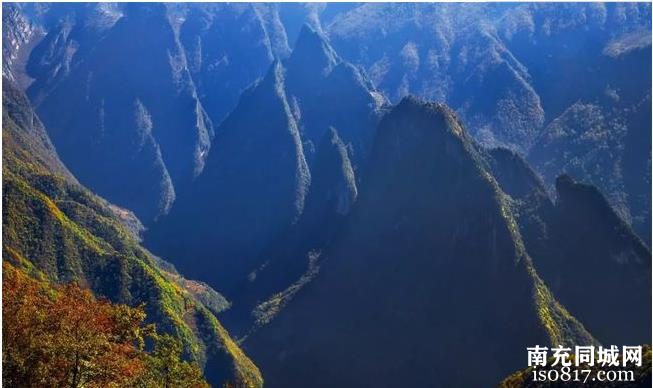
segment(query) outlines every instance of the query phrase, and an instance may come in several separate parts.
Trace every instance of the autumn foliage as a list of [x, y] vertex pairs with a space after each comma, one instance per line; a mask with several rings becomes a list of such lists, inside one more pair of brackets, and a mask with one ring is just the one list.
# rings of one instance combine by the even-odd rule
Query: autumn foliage
[[[3, 331], [3, 384], [12, 387], [207, 387], [198, 366], [181, 360], [182, 348], [172, 336], [157, 334], [153, 326], [144, 324], [146, 316], [142, 307], [134, 308], [97, 299], [88, 291], [74, 284], [54, 286], [46, 282], [35, 280], [5, 261], [3, 267], [2, 305]], [[146, 351], [146, 343], [151, 344], [151, 351]]]

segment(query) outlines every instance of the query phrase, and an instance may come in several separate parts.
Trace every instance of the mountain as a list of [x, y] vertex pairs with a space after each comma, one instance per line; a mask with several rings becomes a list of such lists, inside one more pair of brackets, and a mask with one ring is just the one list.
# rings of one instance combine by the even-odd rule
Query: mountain
[[[651, 252], [596, 187], [575, 181], [568, 175], [561, 175], [556, 180], [556, 201], [551, 200], [543, 182], [520, 156], [506, 150], [494, 150], [490, 152], [494, 174], [505, 193], [509, 195], [525, 245], [539, 273], [557, 298], [573, 315], [581, 320], [589, 331], [604, 343], [647, 343], [651, 341], [650, 330], [650, 300]], [[612, 317], [629, 316], [634, 318], [627, 323]], [[605, 294], [601, 291], [606, 284], [612, 284], [610, 293]], [[600, 298], [600, 303], [587, 303], [587, 301]], [[604, 314], [607, 309], [615, 314]]]
[[[650, 344], [651, 308], [651, 5], [642, 3], [530, 4], [367, 4], [13, 3], [3, 5], [3, 258], [15, 285], [52, 293], [52, 301], [65, 300], [68, 289], [86, 296], [88, 306], [109, 306], [141, 317], [171, 337], [172, 359], [188, 361], [196, 378], [200, 367], [211, 384], [223, 386], [278, 386], [487, 386], [524, 367], [525, 346]], [[503, 383], [525, 386], [523, 369]], [[48, 297], [39, 292], [31, 298], [49, 306]], [[146, 342], [144, 357], [159, 345]]]
[[224, 381], [241, 382], [257, 386], [262, 385], [262, 378], [257, 368], [233, 341], [214, 315], [224, 304], [224, 299], [204, 283], [184, 279], [171, 266], [156, 258], [139, 245], [137, 238], [125, 224], [133, 225], [136, 219], [129, 211], [111, 204], [81, 186], [59, 160], [40, 121], [23, 93], [6, 77], [3, 81], [3, 259], [30, 276], [42, 273], [47, 281], [55, 283], [74, 282], [111, 302], [136, 306], [143, 304], [149, 323], [155, 323], [160, 331], [170, 334], [181, 343], [184, 357], [198, 363], [205, 368], [207, 378], [214, 384], [220, 384]]
[[26, 59], [20, 68], [16, 70], [31, 81], [25, 85], [28, 95], [35, 106], [40, 104], [61, 82], [74, 72], [74, 70], [106, 35], [122, 15], [122, 10], [118, 5], [110, 3], [60, 4], [44, 3], [37, 4], [29, 3], [19, 4], [21, 16], [27, 20], [40, 33], [32, 39], [31, 50], [27, 52]]
[[[573, 314], [584, 322], [586, 326], [597, 338], [605, 343], [635, 343], [650, 342], [651, 312], [651, 252], [623, 220], [614, 212], [603, 195], [595, 187], [574, 182], [567, 174], [557, 178], [556, 187], [558, 197], [553, 224], [549, 225], [552, 252], [536, 262], [541, 274], [557, 297]], [[615, 284], [610, 293], [602, 294], [603, 284]], [[600, 297], [601, 304], [587, 303], [588, 298]], [[634, 318], [627, 324], [615, 317], [630, 316]], [[606, 308], [613, 313], [605, 315]]]
[[[536, 86], [543, 98], [551, 121], [539, 135], [528, 155], [529, 160], [543, 176], [547, 185], [553, 190], [555, 178], [562, 173], [567, 173], [583, 181], [594, 185], [604, 192], [612, 205], [650, 246], [650, 205], [647, 201], [650, 185], [650, 174], [649, 170], [650, 152], [646, 144], [650, 143], [651, 116], [650, 111], [650, 90], [651, 68], [650, 7], [633, 5], [610, 6], [603, 12], [594, 12], [587, 32], [570, 36], [569, 31], [580, 28], [580, 15], [570, 16], [570, 21], [553, 30], [547, 40], [539, 39], [537, 44], [521, 44], [522, 52], [532, 63], [529, 67], [540, 84]], [[515, 41], [531, 41], [535, 38], [523, 32], [515, 35]], [[547, 20], [552, 20], [556, 14], [551, 7], [543, 7]], [[540, 58], [547, 58], [553, 66], [543, 66]], [[528, 34], [540, 36], [545, 34], [537, 30]]]
[[549, 124], [541, 134], [529, 154], [529, 159], [540, 172], [551, 190], [557, 176], [565, 172], [584, 181], [595, 185], [605, 193], [611, 204], [618, 212], [638, 233], [646, 241], [650, 243], [650, 199], [648, 193], [650, 186], [650, 171], [646, 168], [650, 163], [650, 150], [644, 150], [644, 144], [650, 143], [650, 93], [636, 103], [620, 109], [607, 108], [599, 103], [591, 104], [577, 102]]
[[639, 173], [649, 169], [650, 145], [651, 8], [649, 4], [606, 3], [554, 5], [550, 4], [472, 4], [389, 4], [362, 4], [331, 17], [322, 25], [335, 47], [347, 60], [364, 67], [377, 88], [394, 101], [410, 93], [432, 100], [445, 102], [453, 107], [479, 142], [489, 147], [504, 146], [527, 156], [552, 192], [555, 179], [560, 173], [568, 173], [600, 188], [625, 219], [650, 246], [650, 173]]
[[179, 30], [179, 39], [184, 48], [190, 72], [196, 86], [200, 100], [214, 123], [219, 124], [237, 104], [240, 94], [253, 82], [264, 74], [274, 59], [287, 54], [289, 50], [284, 28], [278, 18], [278, 14], [268, 9], [262, 4], [196, 4], [186, 9]]
[[[287, 55], [289, 50], [284, 28], [275, 6], [258, 5], [111, 4], [107, 3], [66, 5], [45, 3], [6, 5], [13, 13], [8, 18], [18, 26], [2, 35], [17, 47], [5, 56], [25, 87], [66, 163], [83, 183], [112, 201], [133, 210], [148, 224], [168, 212], [179, 190], [183, 190], [201, 172], [214, 134], [213, 123], [219, 124], [234, 107], [245, 88], [265, 73], [273, 60]], [[21, 36], [9, 36], [14, 32], [24, 31]], [[114, 56], [119, 51], [126, 55]]]
[[[530, 344], [557, 344], [594, 343], [593, 338], [555, 299], [539, 277], [524, 247], [515, 221], [499, 187], [486, 168], [476, 145], [448, 107], [407, 98], [383, 118], [376, 137], [366, 175], [349, 218], [336, 239], [322, 254], [320, 273], [299, 292], [271, 322], [248, 337], [243, 344], [258, 362], [269, 386], [406, 385], [485, 385], [494, 383], [523, 363], [520, 351]], [[466, 373], [456, 368], [462, 358], [476, 369], [474, 374]], [[464, 351], [473, 344], [476, 351]]]
[[33, 110], [29, 101], [22, 91], [18, 88], [16, 84], [6, 77], [3, 81], [3, 120], [4, 124], [3, 137], [3, 145], [8, 146], [4, 161], [10, 167], [4, 171], [12, 171], [16, 173], [31, 173], [35, 170], [45, 171], [58, 176], [73, 184], [77, 181], [67, 168], [60, 161], [55, 149], [50, 140], [43, 125]]
[[366, 76], [356, 67], [341, 58], [335, 51], [329, 42], [328, 38], [308, 25], [304, 25], [298, 36], [293, 52], [283, 65], [287, 70], [286, 85], [291, 105], [299, 118], [300, 127], [304, 141], [308, 143], [307, 150], [309, 160], [313, 159], [316, 149], [329, 127], [337, 128], [340, 138], [350, 147], [354, 167], [358, 168], [368, 155], [378, 121], [379, 111], [387, 102], [375, 88]]
[[[315, 157], [316, 147], [331, 127], [337, 128], [340, 139], [345, 145], [354, 170], [361, 165], [369, 149], [383, 101], [357, 69], [340, 59], [323, 36], [305, 25], [290, 56], [286, 61], [273, 63], [264, 79], [250, 87], [241, 97], [238, 105], [220, 125], [204, 171], [185, 195], [178, 200], [170, 215], [153, 226], [145, 239], [154, 251], [169, 257], [177, 256], [175, 263], [183, 272], [221, 287], [227, 294], [266, 261], [261, 252], [301, 217], [311, 185], [311, 170]], [[181, 234], [177, 226], [182, 223], [189, 226]]]
[[[571, 4], [556, 6], [549, 4], [523, 4], [506, 9], [497, 25], [498, 34], [515, 57], [520, 59], [532, 78], [532, 85], [541, 99], [548, 123], [577, 101], [591, 102], [611, 89], [623, 97], [636, 91], [643, 90], [642, 85], [635, 82], [630, 71], [645, 72], [650, 66], [649, 61], [641, 60], [624, 61], [617, 58], [638, 45], [624, 44], [624, 39], [632, 35], [647, 36], [651, 29], [651, 7], [647, 4], [594, 3], [581, 5]], [[651, 44], [650, 40], [639, 47], [644, 49]], [[628, 45], [630, 49], [614, 49]]]
[[3, 61], [2, 65], [3, 71], [3, 76], [13, 82], [24, 87], [29, 84], [30, 80], [25, 75], [25, 68], [27, 59], [34, 45], [43, 36], [43, 31], [33, 24], [23, 13], [22, 9], [16, 4], [11, 4], [3, 7], [3, 30], [2, 34], [3, 40]]
[[[159, 236], [147, 240], [167, 246], [157, 251], [164, 252], [176, 252], [184, 256], [175, 264], [187, 273], [195, 273], [211, 282], [219, 278], [225, 281], [221, 287], [228, 288], [239, 276], [246, 276], [247, 264], [238, 260], [251, 256], [253, 252], [287, 224], [291, 223], [302, 211], [305, 194], [310, 183], [310, 174], [304, 157], [302, 145], [296, 122], [288, 105], [283, 87], [283, 69], [277, 62], [262, 81], [243, 95], [238, 106], [221, 125], [215, 141], [216, 146], [209, 158], [206, 170], [193, 186], [193, 192], [185, 200], [181, 199], [169, 217], [162, 220], [169, 225], [177, 225], [181, 222], [189, 226], [183, 234], [176, 230], [174, 240], [162, 229]], [[155, 225], [151, 234], [158, 233]]]
[[[388, 4], [365, 4], [346, 9], [331, 17], [326, 6], [323, 27], [338, 51], [350, 61], [364, 67], [377, 87], [395, 101], [410, 93], [450, 104], [467, 124], [478, 141], [491, 146], [502, 145], [523, 152], [527, 152], [540, 129], [577, 100], [590, 100], [603, 93], [607, 85], [619, 89], [615, 84], [632, 77], [627, 76], [629, 70], [646, 67], [646, 61], [626, 63], [610, 60], [634, 48], [650, 46], [651, 6], [642, 4], [570, 4], [566, 5], [534, 4], [507, 5], [503, 4]], [[619, 92], [630, 93], [627, 87]]]
[[408, 94], [414, 94], [430, 100], [446, 102], [455, 108], [475, 136], [487, 145], [506, 145], [519, 150], [527, 150], [545, 117], [539, 97], [532, 87], [529, 72], [510, 51], [497, 33], [490, 17], [496, 13], [494, 5], [410, 4], [366, 4], [334, 17], [326, 29], [336, 48], [351, 61], [364, 66], [376, 86], [387, 94], [393, 102]]
[[[651, 7], [647, 4], [608, 3], [551, 5], [545, 4], [180, 4], [136, 6], [108, 3], [86, 4], [6, 4], [5, 33], [5, 66], [30, 95], [64, 160], [82, 182], [117, 204], [134, 210], [148, 226], [171, 209], [174, 199], [200, 174], [208, 154], [214, 130], [237, 105], [240, 94], [257, 79], [264, 76], [274, 60], [285, 61], [288, 102], [296, 114], [301, 106], [300, 131], [308, 164], [329, 124], [337, 128], [344, 142], [360, 149], [350, 153], [356, 169], [369, 150], [374, 127], [366, 121], [364, 104], [383, 104], [382, 94], [394, 102], [409, 93], [451, 105], [481, 145], [507, 147], [527, 156], [552, 192], [556, 175], [566, 172], [597, 186], [650, 246], [650, 174], [630, 173], [647, 166], [651, 157], [645, 142], [631, 140], [650, 135], [649, 104]], [[594, 106], [605, 120], [604, 127], [613, 129], [609, 144], [578, 131], [550, 143], [551, 133], [579, 107]], [[158, 8], [150, 22], [158, 32], [150, 34], [139, 31], [131, 8]], [[103, 59], [113, 50], [131, 50], [131, 54], [119, 57], [125, 76], [106, 75], [106, 89], [98, 76], [114, 72], [117, 62]], [[311, 43], [316, 51], [298, 50], [293, 60], [289, 43], [316, 40], [328, 40], [327, 49]], [[156, 71], [156, 78], [169, 81], [146, 86], [139, 64]], [[84, 137], [90, 133], [104, 133], [105, 139], [98, 145]], [[151, 88], [156, 89], [156, 102], [143, 100]], [[110, 85], [134, 84], [133, 90], [115, 90]], [[58, 111], [73, 112], [83, 105], [85, 114], [57, 115]], [[582, 143], [599, 150], [587, 154]], [[312, 62], [326, 58], [327, 68]], [[622, 152], [605, 148], [615, 143]], [[116, 99], [121, 102], [115, 108], [107, 105]], [[374, 90], [374, 101], [370, 101], [369, 90]], [[94, 175], [88, 166], [102, 171]], [[312, 68], [318, 73], [302, 74]]]
[[221, 318], [230, 328], [234, 335], [243, 337], [270, 321], [307, 284], [318, 274], [323, 250], [329, 246], [346, 220], [357, 199], [358, 192], [355, 174], [348, 153], [348, 149], [339, 136], [336, 129], [330, 128], [320, 143], [313, 168], [311, 185], [301, 217], [269, 245], [259, 256], [265, 259], [262, 266], [251, 273], [241, 286], [233, 308], [223, 314]]
[[[123, 8], [113, 24], [102, 23], [99, 30], [83, 22], [101, 20], [93, 15], [86, 15], [95, 5], [80, 7], [75, 18], [65, 16], [58, 28], [52, 29], [32, 51], [28, 73], [47, 74], [43, 77], [53, 85], [46, 87], [39, 85], [39, 78], [31, 85], [28, 91], [62, 159], [80, 181], [113, 202], [132, 210], [147, 222], [168, 211], [175, 197], [175, 186], [189, 182], [201, 172], [213, 132], [212, 124], [199, 101], [184, 59], [183, 51], [168, 19], [164, 5], [128, 5]], [[52, 57], [53, 52], [68, 55], [66, 64]], [[56, 69], [63, 74], [51, 75], [46, 67], [57, 62]], [[94, 36], [89, 29], [101, 37]]]

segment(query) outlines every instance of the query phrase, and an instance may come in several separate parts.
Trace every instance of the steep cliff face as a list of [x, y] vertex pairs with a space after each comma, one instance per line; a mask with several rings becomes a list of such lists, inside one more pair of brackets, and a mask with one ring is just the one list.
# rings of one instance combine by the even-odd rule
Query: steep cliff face
[[[316, 161], [316, 149], [331, 127], [338, 129], [338, 142], [346, 154], [352, 173], [363, 164], [369, 149], [384, 99], [374, 91], [359, 70], [340, 59], [323, 36], [305, 25], [290, 57], [285, 61], [274, 63], [263, 80], [255, 84], [243, 94], [237, 106], [221, 124], [203, 174], [185, 195], [181, 197], [170, 215], [153, 227], [146, 240], [157, 253], [179, 255], [177, 265], [185, 271], [233, 292], [236, 285], [242, 285], [248, 275], [267, 261], [263, 251], [300, 219], [311, 184], [311, 170]], [[177, 227], [181, 222], [193, 224], [186, 231], [179, 233]]]
[[[261, 13], [267, 9], [251, 4], [204, 4], [188, 7], [180, 28], [180, 41], [184, 48], [190, 71], [198, 91], [198, 95], [212, 120], [218, 125], [235, 107], [240, 95], [250, 84], [263, 75], [278, 54], [275, 50], [274, 42], [280, 40], [281, 44], [288, 51], [284, 28], [275, 18], [275, 12]], [[276, 28], [268, 32], [268, 25]]]
[[[251, 272], [256, 253], [277, 234], [297, 219], [303, 210], [306, 193], [310, 184], [310, 177], [297, 124], [289, 106], [283, 85], [284, 71], [280, 64], [276, 63], [261, 82], [243, 94], [238, 106], [221, 125], [204, 173], [161, 225], [155, 225], [148, 239], [159, 252], [176, 252], [183, 256], [175, 263], [185, 271], [212, 282], [224, 281], [222, 287], [228, 288]], [[180, 222], [190, 226], [180, 232], [176, 227]]]
[[337, 128], [340, 138], [350, 148], [352, 163], [356, 169], [361, 166], [369, 153], [378, 119], [380, 110], [386, 101], [359, 69], [339, 57], [325, 36], [308, 25], [304, 25], [298, 36], [293, 52], [283, 64], [287, 71], [286, 88], [293, 111], [297, 117], [304, 140], [307, 144], [307, 158], [312, 162], [317, 148], [329, 127]]
[[25, 73], [25, 66], [32, 49], [43, 36], [44, 32], [24, 14], [23, 9], [17, 4], [9, 4], [3, 7], [3, 29], [2, 33], [3, 45], [2, 65], [3, 69], [2, 73], [4, 77], [23, 88], [27, 87], [31, 81]]
[[[40, 101], [37, 108], [63, 160], [83, 183], [115, 203], [130, 208], [147, 222], [169, 210], [175, 196], [175, 185], [182, 186], [188, 183], [202, 171], [213, 131], [210, 121], [197, 97], [181, 47], [167, 18], [166, 9], [164, 5], [129, 5], [123, 10], [124, 14], [107, 30], [103, 32], [103, 37], [85, 53], [75, 66], [71, 63], [66, 75]], [[40, 100], [36, 90], [31, 98]], [[59, 33], [55, 29], [48, 35]]]
[[521, 4], [508, 6], [500, 4], [467, 5], [437, 4], [364, 4], [341, 10], [329, 5], [317, 10], [316, 14], [337, 50], [347, 59], [364, 67], [377, 87], [395, 101], [410, 93], [432, 100], [446, 102], [455, 109], [478, 140], [489, 146], [501, 145], [523, 152], [527, 151], [540, 130], [549, 122], [578, 100], [591, 101], [609, 86], [627, 94], [634, 84], [624, 88], [614, 86], [623, 79], [622, 74], [639, 68], [646, 72], [646, 61], [628, 64], [610, 59], [620, 56], [635, 47], [641, 48], [650, 45], [651, 6], [642, 4]]
[[322, 23], [335, 48], [348, 60], [365, 68], [374, 84], [394, 101], [409, 93], [432, 100], [445, 102], [454, 108], [477, 140], [488, 147], [504, 146], [526, 155], [552, 192], [556, 175], [567, 172], [584, 181], [596, 185], [637, 233], [650, 245], [650, 204], [643, 192], [649, 193], [650, 181], [649, 165], [650, 149], [651, 115], [641, 111], [650, 109], [650, 81], [651, 7], [647, 4], [606, 3], [602, 4], [571, 4], [465, 5], [363, 4], [332, 16], [329, 5], [316, 13], [324, 19]]
[[455, 109], [475, 136], [483, 143], [490, 146], [503, 145], [522, 151], [528, 148], [537, 132], [543, 126], [544, 114], [539, 97], [531, 85], [532, 81], [527, 69], [511, 52], [496, 30], [494, 15], [501, 12], [491, 5], [476, 6], [441, 4], [420, 5], [410, 4], [366, 4], [335, 16], [325, 28], [332, 39], [336, 48], [349, 60], [364, 67], [377, 87], [386, 93], [393, 102], [408, 94], [414, 94], [430, 100], [446, 102]]
[[298, 292], [317, 276], [322, 262], [323, 252], [338, 235], [357, 199], [358, 193], [356, 179], [346, 146], [339, 137], [336, 129], [330, 128], [320, 143], [312, 171], [312, 179], [303, 213], [297, 222], [290, 226], [267, 246], [260, 255], [263, 264], [249, 275], [234, 300], [234, 307], [224, 314], [222, 318], [235, 335], [242, 337], [249, 335], [273, 319], [294, 297]]
[[56, 4], [40, 3], [25, 3], [20, 5], [21, 13], [33, 26], [41, 31], [41, 36], [35, 43], [28, 55], [22, 69], [33, 82], [25, 85], [28, 95], [35, 106], [39, 105], [62, 81], [66, 79], [106, 35], [123, 15], [122, 7], [115, 3]]
[[[595, 187], [575, 182], [565, 174], [556, 180], [557, 201], [554, 221], [550, 226], [551, 240], [549, 244], [551, 251], [549, 255], [536, 262], [539, 266], [543, 277], [560, 300], [571, 312], [585, 323], [587, 328], [600, 340], [606, 343], [650, 343], [651, 309], [651, 253], [631, 229], [614, 211], [603, 196]], [[606, 284], [612, 284], [610, 293], [602, 292]], [[597, 297], [601, 303], [587, 303], [588, 299]], [[618, 317], [631, 316], [626, 323]]]
[[[562, 175], [556, 179], [556, 202], [550, 199], [542, 182], [521, 158], [507, 151], [496, 150], [491, 153], [493, 172], [502, 188], [511, 198], [511, 205], [517, 215], [517, 222], [527, 250], [532, 257], [536, 268], [549, 287], [570, 312], [581, 320], [589, 331], [604, 343], [646, 343], [650, 341], [650, 290], [651, 252], [596, 187], [574, 181], [569, 175]], [[633, 317], [624, 323], [618, 316]], [[609, 292], [602, 292], [607, 284], [611, 284]]]
[[[358, 199], [341, 234], [326, 250], [319, 273], [271, 322], [250, 336], [244, 344], [257, 360], [270, 386], [330, 386], [345, 384], [386, 386], [409, 385], [486, 385], [495, 382], [522, 362], [517, 351], [532, 343], [594, 343], [585, 329], [558, 304], [538, 276], [523, 246], [516, 223], [496, 182], [485, 167], [474, 143], [449, 108], [405, 98], [381, 123]], [[474, 375], [458, 372], [452, 367], [462, 355], [461, 344], [484, 344], [466, 361], [481, 366]]]
[[128, 211], [110, 204], [81, 186], [59, 160], [43, 128], [25, 96], [6, 77], [3, 81], [3, 258], [29, 275], [45, 274], [46, 280], [54, 282], [75, 282], [90, 289], [94, 294], [114, 302], [136, 306], [144, 303], [149, 322], [155, 323], [160, 331], [171, 334], [181, 342], [185, 356], [205, 367], [207, 376], [213, 384], [221, 384], [226, 381], [248, 383], [254, 386], [262, 386], [262, 378], [256, 366], [245, 356], [213, 314], [224, 307], [224, 299], [205, 284], [185, 279], [170, 266], [146, 251], [124, 224], [133, 218]]

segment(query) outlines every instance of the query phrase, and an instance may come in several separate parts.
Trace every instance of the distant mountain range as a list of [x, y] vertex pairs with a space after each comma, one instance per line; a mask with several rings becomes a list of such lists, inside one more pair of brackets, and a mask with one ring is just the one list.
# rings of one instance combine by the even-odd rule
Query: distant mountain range
[[28, 272], [33, 265], [53, 282], [81, 281], [97, 295], [131, 305], [146, 303], [149, 318], [184, 341], [185, 356], [201, 364], [211, 384], [239, 383], [277, 387], [326, 386], [488, 386], [525, 367], [525, 348], [536, 345], [643, 344], [651, 342], [651, 5], [642, 3], [534, 4], [171, 4], [142, 3], [3, 4], [3, 112], [4, 258]]
[[[552, 190], [555, 175], [563, 170], [600, 187], [627, 222], [650, 244], [650, 203], [646, 198], [651, 175], [630, 174], [650, 161], [650, 154], [630, 139], [651, 135], [640, 117], [646, 117], [650, 99], [650, 6], [645, 4], [523, 5], [370, 4], [284, 5], [277, 4], [130, 6], [105, 3], [79, 6], [54, 6], [47, 4], [8, 5], [5, 17], [14, 36], [6, 39], [14, 48], [3, 57], [9, 72], [23, 83], [50, 131], [62, 157], [84, 183], [116, 203], [132, 208], [147, 224], [170, 210], [176, 196], [202, 171], [215, 130], [236, 105], [242, 91], [265, 73], [272, 62], [289, 57], [304, 21], [330, 40], [336, 50], [368, 76], [371, 85], [393, 102], [408, 94], [447, 103], [456, 110], [472, 133], [483, 145], [511, 147], [530, 159]], [[565, 132], [564, 145], [555, 145], [558, 155], [550, 155], [551, 133], [573, 117], [579, 129]], [[579, 109], [590, 106], [598, 110], [591, 120], [605, 120], [611, 134], [599, 137]], [[108, 53], [116, 49], [133, 51], [111, 60]], [[154, 85], [146, 84], [151, 77], [160, 80]], [[117, 191], [115, 181], [120, 181], [125, 188]], [[156, 87], [156, 97], [147, 94]], [[139, 24], [150, 28], [139, 32]], [[94, 172], [84, 171], [93, 164]], [[137, 190], [139, 198], [129, 195]]]

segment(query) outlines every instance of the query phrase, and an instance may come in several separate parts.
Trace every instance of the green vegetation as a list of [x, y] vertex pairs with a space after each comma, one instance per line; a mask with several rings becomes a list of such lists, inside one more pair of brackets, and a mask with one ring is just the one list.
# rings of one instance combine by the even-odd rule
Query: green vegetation
[[503, 192], [494, 176], [488, 172], [487, 167], [482, 167], [482, 179], [489, 185], [498, 206], [498, 211], [514, 244], [515, 256], [517, 260], [515, 264], [523, 267], [532, 281], [532, 296], [536, 310], [537, 316], [547, 335], [550, 344], [555, 346], [562, 345], [572, 346], [576, 344], [599, 344], [579, 321], [570, 314], [553, 296], [548, 288], [538, 275], [532, 259], [526, 250], [523, 240], [514, 212], [511, 197]]
[[259, 327], [267, 324], [291, 301], [295, 294], [301, 290], [308, 283], [317, 276], [320, 268], [318, 264], [318, 260], [321, 254], [320, 252], [311, 251], [307, 254], [308, 260], [308, 268], [299, 279], [281, 292], [276, 293], [266, 300], [255, 307], [252, 314], [255, 318], [255, 327]]
[[[3, 187], [3, 259], [35, 279], [60, 283], [73, 282], [114, 303], [130, 306], [142, 306], [148, 323], [155, 323], [160, 332], [169, 334], [180, 347], [174, 347], [169, 351], [202, 366], [208, 364], [219, 371], [211, 371], [218, 381], [247, 382], [247, 386], [259, 386], [263, 383], [259, 371], [233, 342], [226, 331], [218, 323], [200, 331], [195, 323], [198, 315], [207, 315], [218, 321], [198, 298], [198, 284], [184, 279], [140, 246], [137, 239], [121, 221], [124, 210], [116, 208], [79, 185], [57, 158], [41, 126], [27, 103], [7, 87], [3, 92]], [[215, 306], [218, 294], [202, 289], [203, 300]]]
[[[75, 284], [55, 285], [47, 281], [33, 279], [5, 260], [3, 267], [3, 382], [13, 387], [53, 387], [57, 386], [80, 387], [114, 387], [118, 386], [147, 387], [188, 387], [199, 388], [208, 387], [197, 364], [183, 361], [181, 355], [181, 343], [171, 336], [159, 334], [153, 325], [145, 325], [146, 314], [141, 306], [134, 308], [97, 299], [88, 291]], [[152, 344], [150, 352], [146, 344]]]

